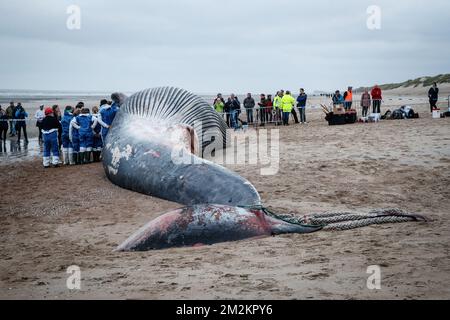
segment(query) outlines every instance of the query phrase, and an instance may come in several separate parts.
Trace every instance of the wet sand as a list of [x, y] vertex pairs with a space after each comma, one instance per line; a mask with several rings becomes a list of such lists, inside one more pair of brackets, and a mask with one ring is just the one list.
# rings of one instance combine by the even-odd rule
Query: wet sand
[[[251, 166], [233, 165], [227, 166], [250, 180], [261, 194], [264, 204], [276, 212], [306, 214], [314, 212], [348, 210], [363, 212], [376, 208], [395, 207], [427, 215], [432, 221], [425, 223], [410, 223], [373, 226], [350, 231], [326, 232], [304, 235], [287, 235], [191, 248], [180, 248], [139, 253], [119, 253], [111, 251], [138, 228], [165, 210], [176, 208], [180, 205], [122, 189], [113, 185], [107, 180], [100, 164], [43, 170], [40, 159], [35, 157], [28, 161], [8, 162], [0, 157], [0, 180], [2, 184], [0, 207], [0, 299], [79, 299], [83, 298], [192, 299], [353, 299], [450, 299], [450, 118], [432, 120], [424, 107], [420, 111], [424, 117], [416, 120], [385, 121], [375, 124], [358, 124], [335, 127], [328, 127], [319, 110], [308, 112], [310, 123], [305, 126], [296, 125], [280, 129], [280, 170], [276, 176], [260, 176], [261, 165]], [[66, 268], [77, 264], [81, 269], [81, 290], [68, 290], [66, 286]], [[381, 269], [381, 290], [369, 290], [366, 286], [368, 265], [379, 265]]]

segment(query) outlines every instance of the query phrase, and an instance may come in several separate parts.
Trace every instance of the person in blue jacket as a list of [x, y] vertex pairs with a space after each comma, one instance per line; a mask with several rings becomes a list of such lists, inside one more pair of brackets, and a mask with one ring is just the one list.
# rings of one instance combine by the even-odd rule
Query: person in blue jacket
[[80, 156], [82, 164], [91, 163], [91, 154], [93, 146], [93, 142], [94, 134], [93, 130], [97, 124], [97, 118], [93, 118], [88, 107], [83, 107], [81, 110], [81, 114], [75, 118], [76, 125], [75, 127], [79, 130], [80, 150]]
[[21, 135], [21, 131], [23, 131], [25, 144], [28, 144], [28, 140], [26, 126], [26, 119], [28, 118], [28, 114], [24, 109], [21, 103], [18, 103], [15, 113], [16, 124], [15, 127], [18, 137], [18, 138], [17, 142], [20, 143]]
[[70, 124], [73, 118], [73, 110], [74, 110], [72, 106], [66, 106], [61, 122], [62, 129], [62, 133], [61, 137], [62, 141], [63, 159], [63, 163], [66, 165], [71, 165], [75, 164], [74, 158], [73, 156], [74, 152], [72, 144], [70, 140], [69, 134]]
[[[58, 134], [61, 129], [60, 123], [54, 115], [53, 108], [47, 107], [44, 112], [45, 116], [41, 124], [41, 128], [43, 135], [44, 145], [43, 164], [44, 168], [49, 168], [51, 162], [55, 167], [59, 167], [59, 153]], [[52, 161], [49, 160], [52, 155]]]
[[300, 115], [300, 121], [302, 124], [306, 124], [306, 109], [307, 95], [304, 90], [303, 87], [302, 89], [301, 87], [299, 96], [297, 98], [297, 107], [299, 111]]
[[103, 141], [103, 143], [105, 143], [106, 137], [110, 127], [113, 121], [118, 110], [117, 105], [117, 103], [113, 103], [112, 105], [109, 105], [107, 101], [104, 98], [100, 103], [100, 111], [97, 119], [99, 124], [102, 126], [101, 133]]
[[102, 126], [98, 122], [99, 110], [97, 106], [92, 107], [92, 116], [96, 118], [97, 120], [97, 124], [93, 130], [94, 131], [93, 146], [93, 158], [94, 162], [99, 162], [103, 146], [103, 143], [101, 133]]
[[80, 150], [79, 133], [79, 129], [78, 131], [79, 126], [76, 123], [76, 117], [80, 115], [81, 111], [81, 109], [79, 108], [75, 108], [73, 112], [73, 117], [70, 123], [69, 128], [69, 139], [72, 145], [73, 153], [73, 162], [77, 165], [81, 164]]

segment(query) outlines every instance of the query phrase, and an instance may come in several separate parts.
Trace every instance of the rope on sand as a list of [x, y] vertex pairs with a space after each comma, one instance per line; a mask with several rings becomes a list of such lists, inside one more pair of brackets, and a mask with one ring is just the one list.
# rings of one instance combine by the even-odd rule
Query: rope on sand
[[298, 216], [286, 214], [275, 214], [268, 209], [263, 207], [260, 207], [267, 215], [295, 224], [315, 226], [322, 226], [322, 230], [331, 231], [347, 230], [378, 224], [395, 223], [399, 223], [415, 221], [428, 221], [425, 217], [420, 215], [408, 213], [400, 209], [393, 208], [389, 209], [375, 209], [366, 214], [350, 212], [330, 212], [320, 213], [302, 216]]

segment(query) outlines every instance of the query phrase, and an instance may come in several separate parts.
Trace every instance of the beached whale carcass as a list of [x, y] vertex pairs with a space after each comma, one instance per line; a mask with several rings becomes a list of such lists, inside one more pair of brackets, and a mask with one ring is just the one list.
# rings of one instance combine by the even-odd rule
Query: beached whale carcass
[[[184, 90], [166, 87], [145, 90], [126, 98], [109, 131], [103, 153], [103, 164], [107, 177], [114, 183], [124, 188], [187, 205], [187, 207], [168, 212], [151, 221], [136, 232], [116, 249], [120, 251], [136, 251], [202, 244], [207, 244], [287, 233], [307, 233], [327, 228], [331, 230], [343, 230], [373, 224], [412, 221], [423, 221], [423, 217], [413, 216], [400, 212], [387, 210], [367, 215], [359, 215], [343, 213], [326, 213], [322, 215], [305, 216], [300, 220], [286, 218], [273, 214], [262, 206], [259, 194], [250, 182], [227, 169], [204, 159], [200, 158], [205, 150], [220, 149], [226, 144], [226, 125], [222, 117], [200, 98]], [[116, 98], [122, 102], [123, 96]], [[309, 222], [315, 220], [314, 225]]]

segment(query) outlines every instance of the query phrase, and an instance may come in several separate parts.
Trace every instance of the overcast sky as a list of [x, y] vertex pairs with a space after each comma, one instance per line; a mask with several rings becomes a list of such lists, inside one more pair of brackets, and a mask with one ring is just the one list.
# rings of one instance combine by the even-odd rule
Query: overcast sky
[[[147, 1], [79, 0], [66, 1], [56, 0], [1, 0], [0, 8], [0, 89], [14, 89], [120, 91], [134, 92], [144, 88], [165, 85], [179, 86], [198, 93], [271, 92], [279, 88], [295, 90], [303, 86], [309, 91], [342, 89], [348, 85], [358, 86], [401, 81], [421, 76], [450, 72], [450, 0], [379, 0], [313, 1], [283, 0], [259, 1], [231, 0], [153, 0]], [[370, 30], [367, 26], [367, 7], [377, 4], [381, 10], [381, 30]], [[81, 29], [69, 30], [66, 25], [69, 16], [66, 12], [68, 5], [77, 4], [81, 11]]]

